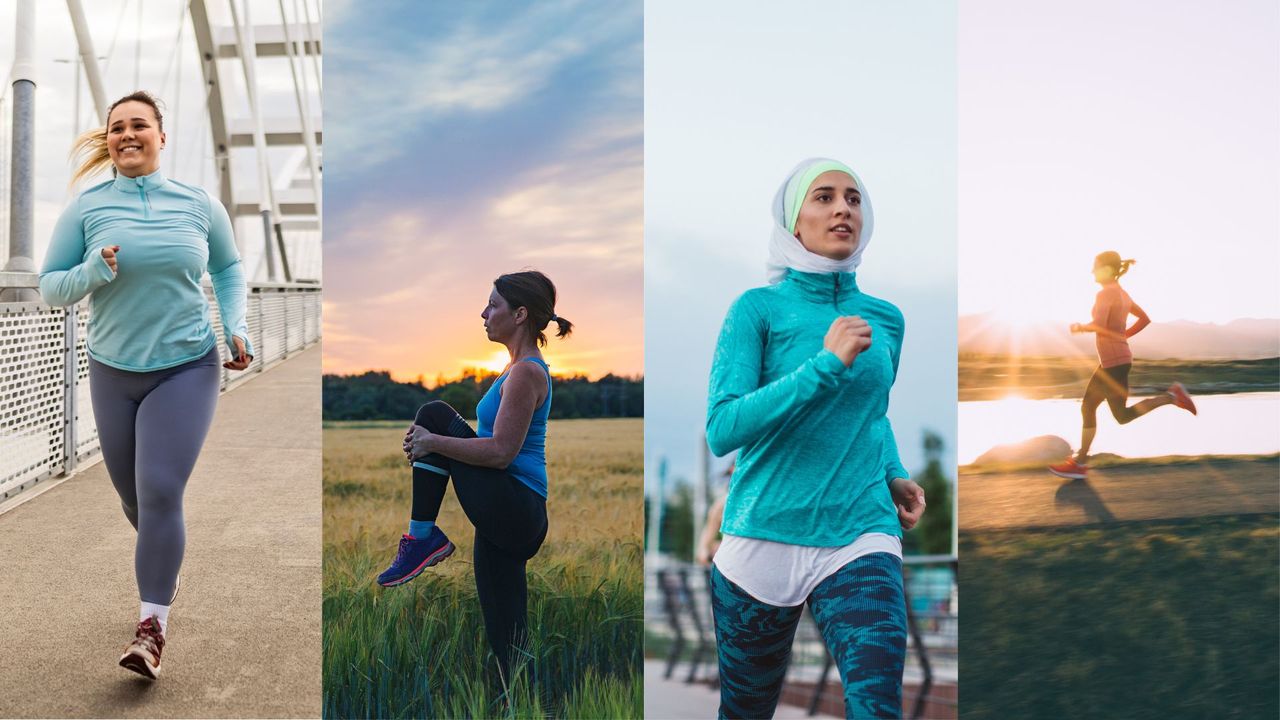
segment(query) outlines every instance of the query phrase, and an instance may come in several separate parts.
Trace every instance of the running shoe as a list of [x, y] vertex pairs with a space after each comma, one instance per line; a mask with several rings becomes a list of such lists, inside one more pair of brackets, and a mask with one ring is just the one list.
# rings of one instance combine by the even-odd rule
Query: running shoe
[[165, 641], [159, 619], [153, 616], [139, 622], [135, 638], [126, 649], [119, 662], [121, 666], [153, 680], [158, 678], [161, 669], [160, 660]]
[[409, 582], [425, 569], [439, 563], [454, 552], [455, 546], [437, 526], [432, 528], [431, 533], [425, 538], [414, 538], [406, 534], [401, 539], [396, 557], [389, 568], [377, 577], [377, 583], [385, 587], [391, 587]]
[[1184, 386], [1179, 382], [1175, 382], [1166, 392], [1174, 398], [1176, 406], [1188, 411], [1193, 415], [1197, 415], [1197, 409], [1191, 397]]
[[1087, 466], [1076, 461], [1074, 456], [1069, 456], [1066, 460], [1058, 464], [1049, 466], [1049, 471], [1055, 475], [1063, 478], [1081, 480], [1087, 479]]

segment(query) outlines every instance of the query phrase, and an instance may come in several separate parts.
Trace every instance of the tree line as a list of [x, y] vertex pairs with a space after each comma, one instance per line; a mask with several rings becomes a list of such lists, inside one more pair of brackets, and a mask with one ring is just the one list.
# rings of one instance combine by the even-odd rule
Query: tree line
[[[497, 378], [497, 373], [469, 369], [458, 379], [449, 381], [439, 380], [435, 387], [428, 388], [421, 379], [412, 383], [395, 381], [387, 371], [368, 371], [360, 375], [323, 375], [323, 420], [411, 420], [420, 406], [434, 400], [443, 400], [468, 419], [475, 419], [476, 404]], [[609, 374], [595, 380], [582, 376], [552, 377], [553, 402], [550, 415], [552, 419], [619, 417], [643, 417], [643, 378], [631, 378]]]

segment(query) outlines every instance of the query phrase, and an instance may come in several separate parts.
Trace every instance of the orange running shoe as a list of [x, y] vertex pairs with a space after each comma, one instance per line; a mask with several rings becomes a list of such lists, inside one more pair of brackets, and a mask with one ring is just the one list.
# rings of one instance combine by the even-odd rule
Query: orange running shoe
[[1184, 386], [1179, 382], [1174, 382], [1166, 392], [1174, 398], [1176, 406], [1188, 411], [1193, 415], [1197, 415], [1197, 409], [1191, 397]]
[[1069, 456], [1066, 460], [1058, 464], [1049, 466], [1049, 471], [1055, 475], [1063, 478], [1081, 480], [1087, 479], [1087, 466], [1076, 461], [1074, 456]]
[[157, 679], [160, 672], [160, 658], [165, 642], [159, 619], [153, 616], [139, 622], [135, 638], [125, 650], [119, 661], [120, 665], [150, 679]]

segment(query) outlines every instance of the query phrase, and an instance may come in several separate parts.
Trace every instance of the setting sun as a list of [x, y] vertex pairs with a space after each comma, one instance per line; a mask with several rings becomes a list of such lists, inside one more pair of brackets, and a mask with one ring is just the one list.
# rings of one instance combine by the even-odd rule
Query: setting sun
[[464, 364], [495, 373], [502, 373], [506, 368], [510, 361], [510, 356], [508, 352], [500, 349], [493, 352], [489, 358], [483, 360], [471, 361], [464, 361]]
[[[462, 369], [474, 369], [495, 374], [501, 374], [510, 365], [510, 356], [506, 350], [499, 349], [494, 351], [488, 358], [474, 359], [464, 359], [460, 361]], [[567, 362], [566, 358], [557, 354], [544, 352], [544, 359], [551, 368], [551, 374], [556, 377], [566, 377], [588, 374], [587, 368]]]
[[1039, 322], [1045, 319], [1039, 315], [1036, 308], [1029, 304], [1011, 304], [997, 309], [992, 313], [993, 319], [997, 324], [1014, 333], [1023, 333]]

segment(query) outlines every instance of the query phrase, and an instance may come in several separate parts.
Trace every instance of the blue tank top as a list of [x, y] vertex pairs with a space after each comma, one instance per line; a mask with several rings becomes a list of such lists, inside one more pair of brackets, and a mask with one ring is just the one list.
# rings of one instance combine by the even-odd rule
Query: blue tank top
[[[548, 365], [540, 359], [531, 357], [523, 360], [536, 363], [542, 367], [547, 374], [548, 388], [546, 398], [534, 411], [525, 439], [516, 457], [506, 471], [543, 497], [547, 498], [547, 482], [545, 452], [546, 427], [551, 404], [552, 388]], [[499, 376], [477, 404], [477, 433], [479, 437], [491, 437], [501, 401], [500, 390], [508, 375], [508, 371]]]

